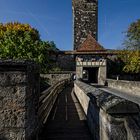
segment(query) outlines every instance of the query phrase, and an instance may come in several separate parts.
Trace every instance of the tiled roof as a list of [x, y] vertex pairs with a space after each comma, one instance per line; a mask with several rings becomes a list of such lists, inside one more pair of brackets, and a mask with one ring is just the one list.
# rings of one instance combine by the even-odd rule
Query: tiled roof
[[85, 52], [86, 51], [88, 52], [91, 51], [89, 52], [94, 51], [105, 51], [105, 49], [93, 38], [91, 34], [89, 34], [86, 39], [80, 46], [76, 51], [84, 51]]

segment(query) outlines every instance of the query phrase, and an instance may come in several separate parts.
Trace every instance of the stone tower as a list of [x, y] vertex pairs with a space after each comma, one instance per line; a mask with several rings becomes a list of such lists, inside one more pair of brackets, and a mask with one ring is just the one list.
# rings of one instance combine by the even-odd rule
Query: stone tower
[[97, 22], [98, 24], [98, 0], [74, 0], [72, 1], [73, 3], [73, 17], [74, 39], [74, 49], [75, 51], [78, 47], [79, 49], [80, 44], [86, 39], [88, 34], [90, 34], [97, 40], [98, 27]]

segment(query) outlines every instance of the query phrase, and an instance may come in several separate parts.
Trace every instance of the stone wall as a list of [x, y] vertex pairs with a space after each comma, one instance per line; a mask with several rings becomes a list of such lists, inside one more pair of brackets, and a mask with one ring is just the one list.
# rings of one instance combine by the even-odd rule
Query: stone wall
[[[119, 75], [117, 74], [113, 74], [109, 73], [109, 70], [108, 72], [108, 79], [112, 79], [117, 80], [115, 79], [119, 78], [119, 80], [132, 81], [140, 81], [140, 73], [138, 74], [130, 74], [132, 75], [128, 74], [123, 74]], [[109, 66], [108, 65], [108, 67], [109, 67]]]
[[130, 81], [120, 80], [107, 79], [108, 87], [114, 88], [122, 91], [126, 92], [126, 91], [134, 95], [136, 95], [140, 96], [140, 82], [136, 81], [138, 82], [134, 81]]
[[75, 71], [75, 60], [73, 55], [66, 55], [62, 54], [62, 55], [59, 54], [56, 61], [56, 65], [63, 71]]
[[5, 61], [0, 60], [0, 121], [0, 139], [3, 140], [26, 140], [35, 139], [37, 133], [38, 121], [37, 111], [38, 107], [39, 91], [39, 69], [37, 65], [30, 61], [13, 61], [9, 60]]
[[44, 74], [39, 75], [42, 77], [42, 78], [47, 80], [48, 82], [48, 84], [53, 85], [57, 82], [67, 78], [71, 78], [72, 77], [72, 73], [74, 72], [61, 72], [59, 73], [60, 72], [56, 73]]
[[97, 23], [98, 17], [98, 0], [73, 0], [73, 16], [74, 22], [73, 20], [74, 28], [74, 50], [78, 48], [83, 42], [87, 37], [87, 35], [91, 33], [91, 34], [97, 41], [97, 33], [98, 27]]
[[87, 84], [80, 81], [76, 81], [74, 85], [74, 90], [77, 97], [82, 106], [85, 113], [87, 117], [87, 120], [90, 132], [91, 132], [93, 139], [100, 140], [111, 140], [109, 139], [118, 140], [136, 140], [140, 139], [140, 110], [138, 105], [134, 103], [116, 96], [112, 94], [105, 92]]

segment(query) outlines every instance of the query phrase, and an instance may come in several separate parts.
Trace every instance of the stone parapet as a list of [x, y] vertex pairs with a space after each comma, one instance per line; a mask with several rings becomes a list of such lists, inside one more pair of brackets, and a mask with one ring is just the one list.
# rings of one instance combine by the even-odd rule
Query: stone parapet
[[140, 97], [140, 81], [133, 81], [119, 80], [107, 79], [108, 87], [114, 88], [122, 91], [128, 91], [126, 92], [133, 94], [131, 95], [136, 95]]
[[84, 111], [87, 116], [88, 125], [91, 133], [93, 137], [93, 139], [100, 140], [108, 140], [112, 139], [127, 140], [130, 136], [131, 140], [137, 139], [140, 139], [140, 112], [139, 107], [138, 105], [134, 103], [114, 95], [99, 89], [87, 84], [80, 81], [76, 81], [74, 85], [74, 90], [77, 97], [82, 106]]
[[0, 121], [0, 139], [5, 140], [29, 140], [34, 138], [35, 139], [37, 133], [38, 121], [37, 110], [38, 110], [39, 88], [39, 69], [38, 65], [31, 61], [22, 61], [4, 60], [0, 60]]

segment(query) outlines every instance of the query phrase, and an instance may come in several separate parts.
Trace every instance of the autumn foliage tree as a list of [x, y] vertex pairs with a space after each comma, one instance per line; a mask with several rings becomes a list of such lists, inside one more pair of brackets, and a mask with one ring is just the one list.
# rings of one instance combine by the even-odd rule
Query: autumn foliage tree
[[12, 23], [0, 24], [0, 58], [7, 59], [26, 59], [33, 60], [40, 64], [42, 72], [43, 71], [47, 71], [49, 62], [49, 51], [51, 50], [55, 50], [56, 48], [54, 43], [50, 42], [41, 41], [39, 33], [36, 29], [32, 28], [29, 24], [23, 24], [16, 22]]

